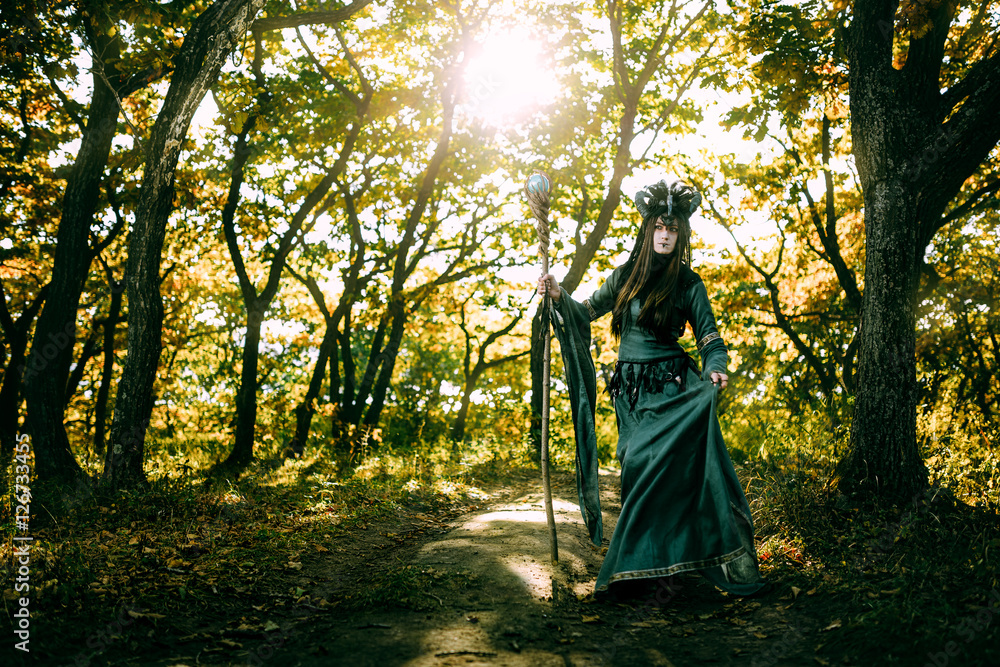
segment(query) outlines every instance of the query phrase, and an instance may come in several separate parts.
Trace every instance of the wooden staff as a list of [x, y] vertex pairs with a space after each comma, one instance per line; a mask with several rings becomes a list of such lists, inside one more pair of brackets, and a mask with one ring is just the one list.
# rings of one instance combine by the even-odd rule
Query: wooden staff
[[[551, 302], [547, 284], [542, 304], [542, 315], [544, 330], [542, 408], [541, 443], [540, 457], [545, 508], [550, 537], [551, 562], [558, 563], [558, 551], [557, 536], [552, 501], [548, 462], [551, 344], [550, 310]], [[542, 275], [547, 275], [549, 271], [549, 225], [548, 221], [551, 181], [544, 172], [537, 171], [526, 180], [524, 188], [528, 203], [536, 220], [536, 228], [539, 244], [539, 253], [542, 264]]]

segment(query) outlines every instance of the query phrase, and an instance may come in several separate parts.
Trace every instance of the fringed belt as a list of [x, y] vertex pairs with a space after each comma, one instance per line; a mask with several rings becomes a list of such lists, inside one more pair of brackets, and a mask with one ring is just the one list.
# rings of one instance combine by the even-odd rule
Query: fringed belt
[[681, 391], [685, 390], [685, 370], [690, 367], [697, 372], [697, 366], [690, 356], [684, 355], [657, 362], [639, 362], [617, 361], [615, 368], [607, 388], [612, 400], [623, 394], [627, 397], [630, 411], [635, 408], [640, 392], [652, 394], [663, 393], [668, 382], [677, 382]]

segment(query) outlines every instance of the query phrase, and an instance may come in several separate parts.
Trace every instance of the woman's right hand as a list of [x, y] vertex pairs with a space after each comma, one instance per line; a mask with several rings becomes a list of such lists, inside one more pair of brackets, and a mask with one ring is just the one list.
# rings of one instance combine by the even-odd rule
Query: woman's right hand
[[555, 277], [551, 274], [545, 274], [538, 279], [537, 292], [540, 296], [546, 294], [546, 286], [548, 289], [548, 294], [554, 301], [558, 302], [561, 297], [561, 292], [559, 284]]

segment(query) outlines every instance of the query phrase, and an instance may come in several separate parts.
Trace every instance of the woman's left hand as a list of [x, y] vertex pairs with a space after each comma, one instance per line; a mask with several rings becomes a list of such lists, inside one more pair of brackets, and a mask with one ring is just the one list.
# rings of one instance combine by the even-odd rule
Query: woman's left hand
[[712, 383], [718, 385], [720, 389], [726, 388], [728, 381], [728, 375], [718, 372], [711, 372], [710, 377]]

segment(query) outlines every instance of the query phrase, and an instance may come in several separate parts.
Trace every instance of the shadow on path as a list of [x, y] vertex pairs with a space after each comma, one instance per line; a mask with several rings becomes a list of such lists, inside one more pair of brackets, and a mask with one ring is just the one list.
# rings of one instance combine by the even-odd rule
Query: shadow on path
[[[816, 665], [814, 648], [818, 622], [798, 608], [776, 598], [762, 601], [742, 600], [726, 596], [697, 575], [676, 577], [669, 585], [626, 604], [598, 603], [585, 597], [591, 593], [604, 555], [590, 543], [577, 503], [573, 477], [561, 474], [553, 490], [561, 562], [552, 564], [541, 492], [528, 493], [512, 501], [456, 520], [451, 530], [423, 544], [408, 561], [439, 578], [428, 594], [438, 605], [429, 611], [377, 610], [336, 614], [304, 624], [268, 663], [287, 665], [339, 665], [416, 667], [658, 665], [734, 664], [767, 667], [774, 665]], [[617, 478], [602, 474], [605, 535], [611, 535], [617, 518]]]

